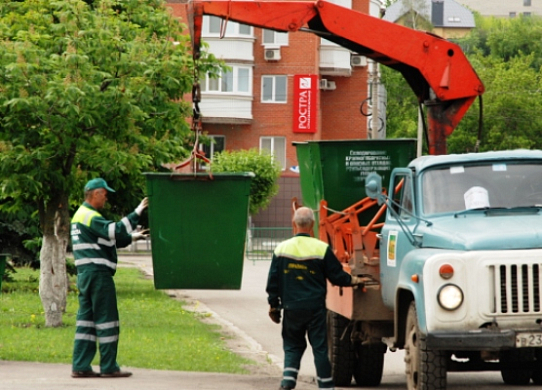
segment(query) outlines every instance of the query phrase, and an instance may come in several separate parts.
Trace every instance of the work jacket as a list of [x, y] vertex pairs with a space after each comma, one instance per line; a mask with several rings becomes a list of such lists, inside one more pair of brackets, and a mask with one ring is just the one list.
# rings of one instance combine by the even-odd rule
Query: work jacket
[[73, 217], [71, 223], [71, 234], [73, 253], [78, 272], [91, 271], [99, 271], [108, 270], [114, 275], [116, 271], [117, 263], [117, 256], [116, 247], [121, 248], [129, 245], [132, 241], [131, 233], [137, 226], [139, 219], [139, 215], [135, 212], [130, 213], [119, 222], [116, 222], [105, 219], [98, 211], [85, 201], [76, 212]]
[[351, 286], [351, 275], [343, 270], [342, 266], [327, 244], [306, 234], [299, 234], [279, 244], [274, 251], [270, 268], [267, 285], [268, 301], [271, 307], [289, 309], [313, 309], [325, 306], [326, 290], [327, 286], [326, 279], [336, 286]]

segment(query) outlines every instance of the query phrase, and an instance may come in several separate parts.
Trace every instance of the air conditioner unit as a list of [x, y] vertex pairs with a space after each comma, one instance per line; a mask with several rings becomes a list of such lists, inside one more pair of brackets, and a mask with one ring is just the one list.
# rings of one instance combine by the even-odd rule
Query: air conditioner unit
[[320, 79], [319, 84], [320, 89], [323, 90], [335, 90], [336, 88], [336, 83], [333, 81], [332, 81], [325, 79]]
[[275, 48], [271, 49], [268, 48], [264, 49], [264, 57], [266, 61], [277, 61], [281, 59], [280, 50], [279, 48]]
[[363, 67], [367, 66], [367, 60], [365, 56], [359, 55], [352, 55], [351, 58], [351, 66], [354, 67]]

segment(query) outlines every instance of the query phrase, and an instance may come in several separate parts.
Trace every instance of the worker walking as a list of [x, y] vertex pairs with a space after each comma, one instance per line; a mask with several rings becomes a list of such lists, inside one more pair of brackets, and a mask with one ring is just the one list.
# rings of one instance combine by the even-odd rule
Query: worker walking
[[[120, 328], [115, 285], [113, 279], [117, 265], [117, 248], [125, 247], [132, 242], [146, 237], [142, 232], [134, 232], [141, 214], [148, 204], [147, 198], [143, 199], [136, 210], [117, 223], [105, 219], [99, 212], [104, 207], [108, 192], [115, 192], [101, 177], [88, 181], [85, 187], [85, 200], [73, 217], [71, 224], [71, 235], [73, 251], [77, 273], [77, 285], [79, 292], [79, 309], [77, 315], [72, 370], [72, 378], [88, 377], [127, 377], [133, 375], [129, 372], [121, 371], [117, 362], [117, 352]], [[99, 343], [100, 363], [100, 373], [94, 372], [91, 366]]]
[[300, 207], [294, 212], [293, 225], [295, 236], [279, 244], [274, 251], [268, 277], [267, 287], [268, 301], [270, 306], [269, 315], [274, 322], [281, 323], [281, 309], [285, 309], [282, 326], [283, 349], [285, 354], [283, 376], [280, 389], [295, 389], [302, 356], [307, 346], [305, 336], [307, 335], [312, 348], [317, 375], [317, 381], [319, 389], [334, 389], [331, 366], [328, 356], [325, 301], [327, 284], [326, 279], [337, 286], [349, 286], [361, 284], [360, 279], [345, 272], [341, 264], [327, 244], [310, 236], [314, 223], [314, 215], [312, 210], [306, 207]]

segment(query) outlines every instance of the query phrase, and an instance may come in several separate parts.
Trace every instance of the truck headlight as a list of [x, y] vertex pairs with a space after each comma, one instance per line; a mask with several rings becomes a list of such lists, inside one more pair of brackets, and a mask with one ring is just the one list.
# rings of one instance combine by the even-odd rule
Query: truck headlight
[[462, 304], [464, 296], [462, 291], [457, 285], [451, 284], [447, 284], [442, 286], [438, 292], [437, 297], [439, 305], [444, 309], [450, 311], [455, 310]]

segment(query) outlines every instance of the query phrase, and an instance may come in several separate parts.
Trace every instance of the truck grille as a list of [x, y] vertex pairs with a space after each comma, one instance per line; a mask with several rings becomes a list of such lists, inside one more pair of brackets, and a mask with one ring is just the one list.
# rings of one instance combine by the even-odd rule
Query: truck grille
[[541, 264], [490, 265], [490, 269], [494, 282], [494, 309], [493, 314], [501, 314], [505, 315], [537, 313], [541, 313], [541, 296], [542, 292], [541, 287]]

